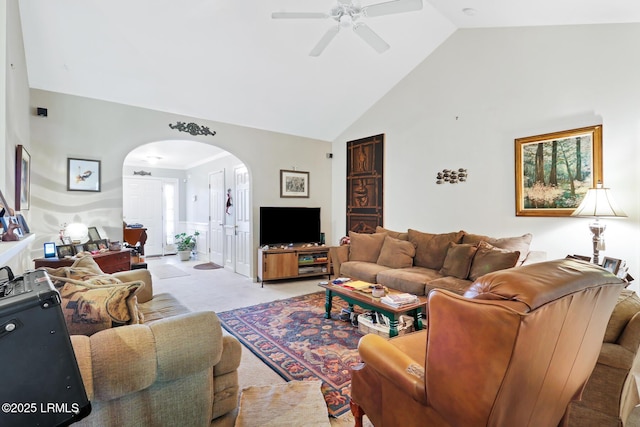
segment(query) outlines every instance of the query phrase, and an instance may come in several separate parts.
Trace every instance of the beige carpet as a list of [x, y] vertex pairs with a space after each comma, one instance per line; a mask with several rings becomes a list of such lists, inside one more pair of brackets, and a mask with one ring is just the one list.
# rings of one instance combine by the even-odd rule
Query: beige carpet
[[292, 381], [287, 383], [267, 386], [252, 386], [244, 389], [241, 394], [239, 411], [235, 426], [242, 427], [262, 426], [267, 427], [295, 427], [303, 425], [307, 427], [330, 427], [328, 412], [321, 390], [322, 381]]

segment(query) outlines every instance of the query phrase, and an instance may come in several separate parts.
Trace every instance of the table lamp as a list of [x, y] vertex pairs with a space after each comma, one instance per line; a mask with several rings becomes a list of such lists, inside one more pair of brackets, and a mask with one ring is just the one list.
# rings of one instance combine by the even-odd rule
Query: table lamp
[[77, 244], [85, 241], [88, 237], [88, 228], [85, 224], [81, 223], [70, 223], [65, 228], [65, 236], [70, 238], [70, 239], [73, 244]]
[[583, 200], [576, 210], [570, 215], [578, 217], [592, 217], [596, 220], [588, 225], [593, 236], [593, 264], [599, 264], [599, 251], [605, 250], [605, 243], [603, 234], [607, 226], [599, 221], [599, 217], [627, 217], [626, 213], [619, 208], [613, 199], [609, 188], [604, 188], [599, 180], [596, 187], [588, 190]]

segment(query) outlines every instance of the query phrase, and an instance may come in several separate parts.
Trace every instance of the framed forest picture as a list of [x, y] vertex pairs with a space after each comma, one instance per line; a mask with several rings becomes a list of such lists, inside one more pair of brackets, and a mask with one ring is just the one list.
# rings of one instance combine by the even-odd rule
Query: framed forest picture
[[515, 144], [516, 198], [516, 216], [569, 216], [580, 204], [588, 189], [594, 187], [602, 178], [602, 125], [581, 128], [516, 139]]

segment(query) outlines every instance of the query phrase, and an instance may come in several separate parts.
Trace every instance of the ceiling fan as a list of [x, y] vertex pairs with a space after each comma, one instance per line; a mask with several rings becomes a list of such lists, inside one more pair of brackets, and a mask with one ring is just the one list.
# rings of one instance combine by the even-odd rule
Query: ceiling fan
[[272, 19], [322, 19], [329, 18], [336, 21], [337, 25], [330, 28], [311, 51], [309, 56], [319, 56], [342, 28], [352, 28], [354, 32], [379, 53], [386, 51], [390, 46], [366, 24], [358, 20], [363, 17], [374, 17], [420, 10], [423, 5], [421, 0], [394, 0], [362, 7], [354, 0], [338, 0], [337, 4], [327, 13], [319, 12], [272, 12]]

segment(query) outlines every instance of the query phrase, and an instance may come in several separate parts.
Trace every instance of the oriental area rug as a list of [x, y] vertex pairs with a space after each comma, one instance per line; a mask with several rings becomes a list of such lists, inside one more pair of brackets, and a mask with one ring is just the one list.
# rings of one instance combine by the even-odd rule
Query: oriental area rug
[[360, 362], [356, 346], [361, 336], [351, 324], [338, 319], [341, 309], [347, 307], [346, 303], [337, 297], [333, 299], [332, 319], [324, 319], [324, 311], [325, 296], [324, 291], [288, 299], [276, 301], [224, 312], [218, 314], [224, 328], [238, 339], [258, 357], [283, 378], [288, 381], [297, 380], [321, 380], [323, 393], [330, 416], [337, 417], [349, 411], [350, 385], [350, 367]]

